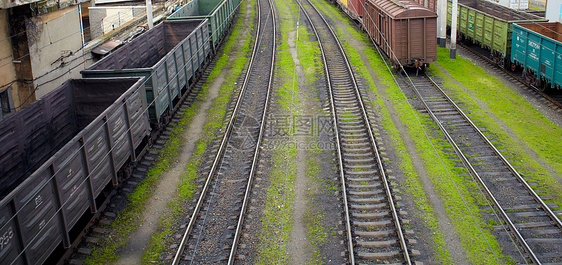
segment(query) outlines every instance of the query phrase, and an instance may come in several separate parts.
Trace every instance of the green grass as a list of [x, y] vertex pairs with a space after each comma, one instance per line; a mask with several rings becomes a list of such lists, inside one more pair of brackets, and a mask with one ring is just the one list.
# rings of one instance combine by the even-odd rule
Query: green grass
[[[491, 141], [496, 147], [500, 145], [506, 149], [508, 154], [516, 159], [510, 159], [513, 165], [520, 166], [533, 181], [539, 183], [540, 188], [544, 188], [554, 199], [550, 201], [562, 206], [562, 185], [558, 182], [562, 172], [562, 128], [552, 123], [533, 106], [500, 80], [487, 74], [486, 72], [469, 61], [461, 58], [455, 60], [448, 58], [448, 50], [438, 48], [438, 65], [448, 70], [449, 76], [437, 67], [432, 67], [432, 73], [443, 79], [443, 83], [463, 104], [463, 108], [471, 110], [472, 119], [486, 128], [497, 138]], [[530, 154], [529, 149], [554, 170], [554, 176]], [[484, 107], [480, 107], [474, 98], [482, 102]], [[508, 127], [506, 128], [496, 121], [500, 120]], [[516, 139], [509, 135], [508, 131], [512, 132]]]
[[[152, 235], [147, 250], [142, 258], [142, 264], [153, 264], [165, 250], [170, 238], [172, 231], [171, 227], [176, 223], [175, 219], [186, 213], [180, 208], [184, 201], [192, 197], [195, 191], [193, 180], [197, 177], [198, 168], [202, 161], [203, 155], [208, 144], [215, 138], [214, 134], [221, 126], [232, 92], [235, 88], [236, 77], [241, 73], [248, 60], [245, 56], [248, 50], [250, 38], [244, 42], [244, 48], [236, 51], [238, 58], [233, 62], [233, 66], [228, 66], [228, 56], [221, 57], [208, 78], [212, 81], [227, 67], [231, 67], [229, 76], [225, 82], [227, 85], [221, 87], [220, 95], [214, 102], [207, 116], [209, 122], [205, 125], [202, 139], [197, 145], [181, 177], [181, 183], [177, 193], [177, 198], [168, 204], [169, 210], [166, 215], [161, 218], [158, 231]], [[172, 162], [183, 146], [184, 139], [182, 137], [190, 122], [197, 113], [201, 104], [200, 99], [207, 96], [208, 87], [204, 86], [193, 105], [187, 110], [184, 116], [172, 132], [153, 168], [148, 171], [147, 176], [128, 197], [129, 202], [125, 210], [120, 213], [115, 221], [111, 223], [108, 233], [110, 237], [104, 237], [100, 242], [100, 247], [96, 248], [90, 257], [86, 260], [86, 264], [104, 264], [111, 263], [118, 259], [118, 250], [126, 244], [129, 235], [137, 230], [140, 217], [149, 198], [153, 196], [153, 192], [158, 183], [159, 177], [171, 168]], [[238, 36], [243, 27], [243, 15], [246, 11], [245, 5], [241, 5], [240, 12], [232, 36]], [[231, 38], [225, 45], [225, 55], [236, 49], [235, 44], [238, 38]]]
[[[307, 203], [307, 212], [305, 217], [305, 221], [308, 232], [307, 236], [312, 253], [309, 264], [324, 264], [323, 260], [324, 256], [320, 249], [326, 244], [326, 240], [329, 236], [333, 236], [335, 227], [326, 227], [323, 225], [326, 221], [326, 217], [324, 213], [317, 210], [317, 199], [321, 196], [332, 193], [338, 189], [331, 179], [321, 174], [321, 169], [317, 166], [323, 163], [318, 156], [324, 151], [314, 146], [308, 150], [306, 161], [306, 175], [312, 184], [310, 188], [307, 192], [307, 196], [309, 199]], [[299, 27], [299, 35], [303, 39], [298, 42], [298, 58], [304, 72], [305, 84], [305, 88], [313, 88], [319, 73], [323, 71], [322, 65], [319, 63], [320, 59], [320, 52], [317, 42], [306, 41], [314, 35], [308, 32], [305, 26]], [[318, 137], [315, 135], [310, 137], [309, 141], [318, 141]], [[320, 115], [331, 115], [326, 110], [316, 114]], [[312, 89], [314, 94], [318, 95], [318, 89]]]
[[[293, 219], [294, 183], [296, 175], [296, 156], [297, 150], [294, 145], [285, 145], [274, 150], [272, 155], [273, 161], [273, 167], [270, 173], [270, 184], [266, 189], [266, 200], [262, 218], [262, 224], [259, 233], [258, 255], [256, 259], [256, 264], [287, 264], [289, 260], [287, 249]], [[277, 21], [282, 26], [280, 31], [282, 40], [277, 47], [275, 74], [282, 78], [277, 78], [278, 89], [272, 92], [278, 99], [276, 103], [281, 107], [283, 113], [291, 114], [292, 118], [299, 113], [290, 110], [297, 110], [300, 103], [299, 98], [296, 94], [298, 90], [294, 74], [295, 68], [289, 49], [288, 40], [288, 33], [295, 27], [290, 12], [295, 12], [293, 5], [289, 7], [284, 3], [277, 2], [277, 7], [279, 11]], [[293, 132], [298, 128], [287, 129], [288, 132]]]

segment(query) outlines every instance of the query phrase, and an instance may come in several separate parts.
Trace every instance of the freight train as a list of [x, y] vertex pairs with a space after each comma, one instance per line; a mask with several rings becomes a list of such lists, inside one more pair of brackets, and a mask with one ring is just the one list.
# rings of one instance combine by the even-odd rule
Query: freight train
[[[477, 46], [485, 55], [499, 65], [514, 72], [521, 72], [528, 83], [540, 90], [554, 90], [562, 88], [562, 40], [561, 36], [562, 32], [561, 24], [557, 22], [548, 23], [546, 19], [531, 14], [513, 10], [503, 6], [484, 1], [470, 0], [458, 0], [458, 42]], [[452, 3], [448, 1], [448, 26], [450, 28]]]
[[[0, 264], [42, 264], [53, 259], [56, 253], [63, 252], [77, 242], [85, 226], [107, 200], [107, 191], [111, 191], [130, 174], [131, 168], [150, 144], [155, 131], [160, 130], [188, 92], [190, 87], [220, 43], [231, 22], [239, 4], [237, 0], [214, 1], [214, 7], [207, 7], [208, 14], [203, 17], [199, 14], [183, 15], [184, 19], [171, 19], [161, 23], [110, 54], [82, 72], [83, 78], [70, 80], [40, 99], [0, 122], [0, 138], [4, 147], [0, 150]], [[198, 4], [196, 0], [191, 5]]]
[[[391, 63], [394, 68], [409, 67], [424, 71], [427, 66], [436, 60], [437, 54], [437, 15], [433, 9], [424, 6], [415, 1], [405, 0], [336, 0], [337, 5], [352, 18], [360, 23], [361, 27], [366, 31], [368, 35], [373, 41], [384, 53]], [[435, 8], [436, 0], [426, 0], [427, 6]]]
[[511, 59], [512, 65], [515, 65], [514, 69], [520, 68], [523, 72], [523, 78], [530, 84], [542, 91], [549, 90], [558, 90], [562, 89], [562, 24], [559, 22], [542, 22], [540, 23], [514, 23], [513, 28]]

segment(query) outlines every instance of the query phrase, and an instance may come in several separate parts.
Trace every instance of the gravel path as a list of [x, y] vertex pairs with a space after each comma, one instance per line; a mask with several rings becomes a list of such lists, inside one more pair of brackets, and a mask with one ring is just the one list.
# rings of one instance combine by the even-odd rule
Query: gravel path
[[168, 204], [175, 196], [177, 188], [180, 182], [180, 176], [184, 172], [185, 166], [189, 160], [196, 144], [200, 139], [206, 120], [206, 116], [224, 81], [225, 72], [222, 72], [220, 76], [216, 78], [213, 84], [209, 86], [207, 97], [198, 99], [202, 101], [197, 113], [182, 137], [186, 140], [183, 147], [172, 168], [167, 172], [162, 175], [155, 193], [156, 195], [149, 200], [141, 218], [141, 222], [137, 231], [129, 236], [128, 243], [123, 249], [123, 253], [117, 263], [122, 265], [135, 264], [139, 264], [140, 260], [146, 249], [146, 245], [150, 238], [151, 234], [155, 232], [158, 227], [160, 218], [166, 213]]
[[[306, 196], [307, 178], [306, 173], [307, 168], [306, 161], [307, 151], [303, 149], [299, 149], [297, 152], [297, 172], [294, 185], [295, 189], [294, 193], [293, 214], [293, 226], [291, 232], [291, 240], [288, 246], [288, 248], [291, 253], [291, 263], [296, 264], [306, 264], [310, 257], [309, 244], [307, 236], [308, 233], [305, 221], [307, 199]], [[292, 31], [288, 33], [288, 44], [290, 48], [289, 50], [295, 65], [296, 71], [294, 78], [298, 78], [298, 80], [304, 80], [304, 78], [298, 57], [296, 44], [295, 46], [296, 31]], [[304, 87], [304, 84], [299, 84], [300, 82], [294, 84], [300, 87]], [[303, 94], [298, 96], [302, 98]]]

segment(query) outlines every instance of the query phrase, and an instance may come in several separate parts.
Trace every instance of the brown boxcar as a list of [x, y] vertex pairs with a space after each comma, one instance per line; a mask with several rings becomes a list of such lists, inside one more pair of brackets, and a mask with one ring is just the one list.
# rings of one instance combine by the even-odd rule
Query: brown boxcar
[[414, 2], [410, 1], [376, 0], [366, 0], [366, 7], [363, 18], [363, 23], [367, 32], [373, 40], [384, 52], [388, 57], [395, 68], [401, 65], [408, 67], [415, 67], [423, 69], [430, 63], [436, 61], [437, 33], [437, 14], [434, 12]]

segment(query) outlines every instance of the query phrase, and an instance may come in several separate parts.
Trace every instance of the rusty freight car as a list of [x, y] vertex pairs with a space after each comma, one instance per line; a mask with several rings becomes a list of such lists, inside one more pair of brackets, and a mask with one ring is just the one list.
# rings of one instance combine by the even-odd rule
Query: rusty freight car
[[429, 9], [409, 0], [398, 1], [390, 0], [366, 0], [366, 6], [363, 18], [363, 23], [367, 32], [372, 39], [388, 57], [394, 68], [407, 67], [415, 67], [422, 71], [431, 63], [436, 60], [437, 52], [437, 14]]

